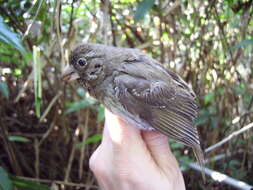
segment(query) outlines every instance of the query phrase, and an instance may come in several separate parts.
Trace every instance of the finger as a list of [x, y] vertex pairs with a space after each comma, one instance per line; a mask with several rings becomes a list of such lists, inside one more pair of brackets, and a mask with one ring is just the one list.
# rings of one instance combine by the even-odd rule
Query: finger
[[142, 134], [143, 140], [145, 141], [146, 145], [150, 152], [153, 158], [160, 168], [170, 167], [172, 165], [176, 167], [178, 167], [177, 161], [176, 160], [170, 149], [170, 147], [168, 143], [168, 137], [167, 137], [159, 132], [157, 131], [143, 131]]
[[108, 162], [112, 159], [110, 158], [111, 154], [108, 151], [107, 147], [101, 144], [100, 144], [90, 158], [89, 162], [89, 166], [91, 170], [95, 176], [99, 185], [102, 189], [110, 189], [110, 188], [113, 184], [113, 183], [110, 179], [110, 178], [112, 171], [113, 166], [111, 162]]
[[125, 147], [124, 145], [130, 146], [138, 144], [138, 142], [142, 141], [142, 137], [141, 136], [140, 131], [137, 127], [128, 125], [118, 116], [114, 114], [113, 114], [107, 110], [106, 109], [105, 116], [106, 120], [105, 121], [104, 136], [105, 136], [103, 140], [106, 141], [110, 141], [115, 145]]
[[89, 160], [89, 167], [93, 172], [96, 171], [98, 160], [99, 162], [99, 155], [101, 151], [101, 146], [100, 144], [97, 148], [92, 154]]

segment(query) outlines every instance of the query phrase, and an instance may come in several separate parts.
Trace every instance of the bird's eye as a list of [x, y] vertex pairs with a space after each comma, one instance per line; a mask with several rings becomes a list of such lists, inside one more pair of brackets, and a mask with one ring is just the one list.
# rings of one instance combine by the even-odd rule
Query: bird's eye
[[83, 67], [87, 65], [87, 63], [86, 59], [82, 58], [78, 59], [78, 62], [77, 62], [80, 67]]

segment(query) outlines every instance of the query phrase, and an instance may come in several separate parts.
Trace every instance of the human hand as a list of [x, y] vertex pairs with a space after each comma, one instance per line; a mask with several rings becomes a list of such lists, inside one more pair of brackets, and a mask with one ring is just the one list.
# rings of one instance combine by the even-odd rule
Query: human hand
[[129, 126], [122, 120], [118, 116], [114, 115], [108, 111], [106, 111], [106, 118], [102, 142], [90, 158], [90, 167], [97, 179], [100, 186], [103, 190], [162, 190], [172, 190], [176, 189], [178, 190], [185, 189], [184, 180], [176, 160], [169, 147], [167, 137], [156, 131], [140, 131], [137, 127]]

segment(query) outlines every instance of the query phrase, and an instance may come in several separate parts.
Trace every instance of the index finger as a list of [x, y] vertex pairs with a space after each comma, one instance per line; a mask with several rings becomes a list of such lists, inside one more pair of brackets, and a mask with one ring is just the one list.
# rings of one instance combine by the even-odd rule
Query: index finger
[[121, 151], [125, 150], [129, 150], [130, 147], [136, 147], [136, 148], [141, 146], [142, 148], [145, 147], [140, 131], [137, 127], [129, 125], [123, 120], [118, 116], [114, 114], [107, 110], [105, 112], [105, 124], [103, 136], [102, 143], [111, 143], [112, 145], [113, 146], [121, 149]]

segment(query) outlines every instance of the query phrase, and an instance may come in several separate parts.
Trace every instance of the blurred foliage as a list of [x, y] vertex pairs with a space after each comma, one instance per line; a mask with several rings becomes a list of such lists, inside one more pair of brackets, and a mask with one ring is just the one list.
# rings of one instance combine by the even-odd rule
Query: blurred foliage
[[7, 85], [6, 82], [0, 82], [0, 92], [2, 93], [2, 97], [3, 96], [8, 99], [9, 99], [9, 90]]
[[13, 189], [13, 185], [11, 180], [10, 180], [7, 172], [1, 167], [0, 168], [0, 181], [1, 181], [0, 185], [1, 189], [6, 190], [11, 190]]
[[21, 43], [21, 42], [16, 33], [11, 31], [9, 28], [4, 22], [2, 18], [0, 18], [0, 40], [10, 44], [17, 49], [22, 52], [26, 51], [25, 50]]
[[[92, 42], [109, 44], [117, 46], [138, 48], [149, 54], [166, 66], [176, 71], [191, 85], [197, 95], [199, 103], [199, 116], [196, 121], [203, 147], [206, 148], [253, 121], [252, 109], [253, 99], [253, 0], [213, 0], [209, 1], [185, 0], [84, 0], [63, 0], [59, 1], [53, 0], [7, 0], [0, 3], [0, 146], [1, 150], [0, 157], [0, 181], [3, 189], [12, 189], [14, 184], [16, 188], [25, 189], [48, 188], [31, 182], [19, 182], [9, 177], [6, 171], [14, 176], [23, 176], [36, 179], [48, 179], [42, 183], [52, 185], [54, 180], [58, 180], [57, 185], [59, 189], [78, 189], [81, 184], [84, 189], [99, 189], [92, 174], [88, 168], [88, 159], [100, 141], [104, 117], [104, 107], [90, 97], [85, 91], [74, 84], [64, 85], [60, 79], [62, 69], [68, 62], [69, 51], [77, 44], [83, 42]], [[218, 161], [209, 163], [208, 167], [226, 174], [232, 177], [252, 184], [253, 156], [252, 130], [241, 135], [206, 155], [207, 159], [219, 154], [232, 155]], [[172, 140], [171, 148], [183, 167], [187, 168], [187, 163], [195, 160], [191, 150]], [[184, 173], [187, 189], [203, 189], [199, 175], [194, 171], [187, 169]], [[232, 187], [209, 180], [206, 189], [233, 189]], [[16, 185], [29, 183], [28, 187]], [[65, 182], [73, 182], [72, 187]]]
[[18, 177], [10, 176], [1, 166], [0, 169], [0, 189], [3, 190], [12, 190], [18, 188], [16, 189], [34, 190], [50, 190], [50, 187], [46, 185], [42, 184], [40, 184], [26, 180], [17, 178]]
[[144, 0], [140, 2], [135, 13], [134, 20], [138, 22], [139, 21], [144, 18], [144, 17], [150, 9], [151, 9], [155, 2], [154, 0]]
[[17, 178], [17, 177], [10, 176], [10, 178], [15, 188], [19, 189], [32, 190], [51, 190], [51, 189], [48, 185], [42, 184], [27, 180]]
[[8, 136], [8, 140], [10, 141], [23, 142], [28, 142], [31, 141], [27, 138], [20, 136]]
[[85, 141], [78, 144], [76, 144], [77, 149], [78, 148], [81, 148], [86, 145], [92, 143], [99, 142], [101, 140], [102, 136], [102, 134], [97, 134], [95, 135], [90, 137], [85, 140]]

